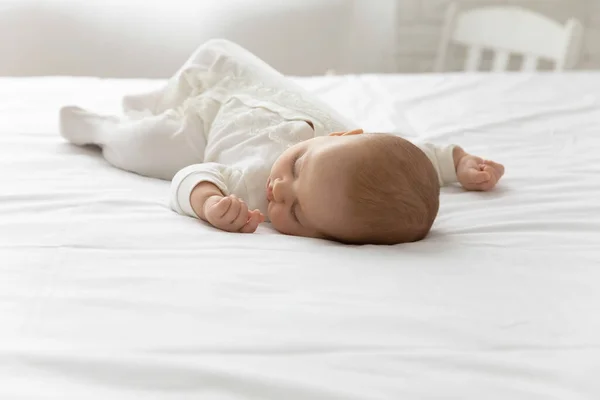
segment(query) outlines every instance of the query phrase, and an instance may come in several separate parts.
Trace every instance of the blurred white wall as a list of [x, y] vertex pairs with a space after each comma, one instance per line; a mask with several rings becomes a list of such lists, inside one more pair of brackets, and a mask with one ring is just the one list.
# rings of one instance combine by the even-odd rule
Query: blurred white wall
[[375, 8], [369, 0], [100, 0], [0, 0], [0, 75], [89, 75], [113, 77], [169, 77], [198, 45], [209, 38], [222, 37], [235, 41], [248, 48], [288, 75], [323, 74], [329, 69], [347, 72], [390, 71], [394, 13], [390, 11], [397, 0], [378, 0]]
[[[160, 78], [170, 76], [198, 45], [209, 38], [222, 37], [239, 42], [286, 74], [297, 75], [323, 74], [331, 68], [341, 73], [382, 72], [431, 72], [439, 39], [445, 10], [450, 0], [0, 0], [0, 76], [57, 75], [90, 75], [104, 77], [137, 77]], [[600, 69], [600, 0], [459, 0], [467, 6], [490, 4], [519, 4], [543, 13], [562, 22], [573, 15], [587, 25], [583, 56], [579, 68]]]

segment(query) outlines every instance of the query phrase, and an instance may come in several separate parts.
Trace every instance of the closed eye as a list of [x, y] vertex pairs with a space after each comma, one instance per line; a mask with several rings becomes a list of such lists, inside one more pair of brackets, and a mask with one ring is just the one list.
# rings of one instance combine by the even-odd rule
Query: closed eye
[[294, 178], [297, 178], [298, 172], [298, 161], [300, 158], [301, 154], [299, 153], [293, 158], [292, 169], [292, 174]]
[[[299, 167], [299, 161], [301, 157], [303, 154], [303, 152], [299, 152], [294, 156], [292, 166], [292, 174], [295, 180], [296, 179], [298, 178], [300, 168]], [[301, 224], [298, 217], [298, 210], [297, 212], [299, 205], [297, 198], [292, 205], [290, 209], [290, 215], [291, 213], [293, 219], [299, 224]]]
[[292, 215], [292, 216], [296, 222], [300, 224], [300, 222], [297, 215], [297, 210], [298, 204], [296, 200], [292, 206], [290, 210], [292, 211], [290, 211]]

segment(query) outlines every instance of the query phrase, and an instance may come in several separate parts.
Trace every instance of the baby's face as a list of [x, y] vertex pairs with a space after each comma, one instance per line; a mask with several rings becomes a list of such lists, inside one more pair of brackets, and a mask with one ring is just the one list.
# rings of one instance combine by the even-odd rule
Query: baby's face
[[329, 136], [315, 138], [300, 143], [286, 150], [273, 165], [266, 189], [266, 194], [269, 201], [268, 216], [275, 229], [285, 234], [308, 237], [323, 238], [334, 236], [345, 229], [345, 218], [346, 200], [344, 194], [344, 188], [348, 180], [345, 172], [351, 159], [350, 154], [356, 146], [352, 146], [352, 138]]

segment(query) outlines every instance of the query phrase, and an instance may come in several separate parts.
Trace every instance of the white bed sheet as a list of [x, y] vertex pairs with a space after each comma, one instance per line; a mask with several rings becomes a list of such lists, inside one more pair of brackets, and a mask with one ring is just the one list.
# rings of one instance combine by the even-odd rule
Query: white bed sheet
[[167, 208], [168, 184], [113, 169], [94, 150], [75, 148], [63, 142], [57, 132], [57, 107], [68, 102], [108, 111], [118, 110], [119, 95], [153, 86], [158, 82], [60, 78], [0, 79], [0, 399], [213, 399], [218, 400], [281, 399], [600, 399], [600, 73], [576, 73], [561, 75], [498, 75], [360, 76], [305, 78], [298, 81], [370, 130], [390, 130], [443, 143], [456, 142], [475, 153], [505, 163], [507, 174], [493, 193], [466, 193], [457, 188], [444, 189], [439, 218], [429, 239], [418, 243], [391, 247], [356, 247], [279, 235], [265, 225], [253, 236], [218, 232], [197, 221], [174, 214]]

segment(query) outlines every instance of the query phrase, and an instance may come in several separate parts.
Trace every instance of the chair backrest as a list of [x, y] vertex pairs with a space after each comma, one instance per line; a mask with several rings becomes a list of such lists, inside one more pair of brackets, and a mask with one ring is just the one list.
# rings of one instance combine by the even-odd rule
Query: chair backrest
[[484, 50], [491, 50], [494, 54], [492, 71], [507, 71], [511, 54], [523, 55], [522, 71], [534, 71], [538, 69], [540, 59], [553, 61], [555, 72], [574, 67], [579, 58], [583, 28], [580, 22], [572, 18], [564, 25], [544, 16], [520, 7], [508, 6], [479, 8], [461, 12], [457, 4], [453, 3], [449, 7], [434, 70], [440, 72], [444, 71], [449, 48], [452, 43], [467, 46], [467, 56], [464, 67], [467, 72], [479, 70]]

